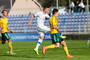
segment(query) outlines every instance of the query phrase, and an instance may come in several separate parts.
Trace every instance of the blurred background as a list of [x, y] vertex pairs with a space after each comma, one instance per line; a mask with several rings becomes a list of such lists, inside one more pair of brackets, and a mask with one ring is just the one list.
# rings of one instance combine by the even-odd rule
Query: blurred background
[[[43, 6], [46, 6], [47, 5], [52, 9], [56, 7], [61, 11], [63, 12], [61, 13], [70, 12], [83, 12], [81, 11], [85, 12], [89, 12], [90, 10], [90, 1], [88, 0], [0, 0], [1, 4], [0, 2], [0, 11], [4, 9], [8, 9], [9, 10], [13, 8], [13, 10], [18, 10], [16, 9], [22, 10], [24, 7], [24, 11], [26, 9], [27, 10], [31, 10], [29, 9], [33, 10], [34, 8], [34, 11], [36, 7], [37, 10], [39, 8], [34, 6], [36, 5], [38, 6], [38, 4], [41, 5], [43, 9]], [[32, 9], [32, 5], [34, 5], [33, 7]], [[22, 2], [22, 3], [19, 2], [23, 1]], [[15, 6], [16, 4], [16, 8]], [[13, 7], [14, 5], [14, 9]], [[35, 2], [35, 5], [34, 4]], [[40, 3], [41, 4], [39, 4], [39, 3]], [[23, 6], [20, 6], [21, 5]], [[19, 6], [19, 7], [18, 8], [18, 6]], [[26, 7], [25, 8], [25, 6], [26, 6]], [[27, 6], [28, 6], [28, 7], [27, 8]], [[35, 11], [35, 12], [36, 12], [37, 11]]]
[[[38, 39], [37, 34], [36, 20], [36, 16], [32, 22], [31, 26], [29, 27], [28, 28], [28, 23], [33, 13], [34, 14], [38, 12], [42, 9], [43, 9], [44, 6], [48, 6], [50, 7], [50, 11], [51, 13], [54, 8], [60, 9], [59, 10], [59, 17], [58, 15], [59, 23], [59, 27], [60, 31], [62, 34], [67, 36], [68, 37], [67, 40], [83, 40], [81, 39], [86, 40], [88, 40], [90, 33], [90, 1], [88, 0], [0, 0], [0, 12], [4, 9], [8, 10], [8, 13], [9, 11], [7, 18], [8, 16], [9, 21], [8, 26], [15, 32], [17, 33], [14, 36], [14, 39], [13, 40], [18, 40], [18, 41], [23, 39], [28, 40], [26, 39], [31, 40], [37, 40]], [[21, 36], [22, 34], [20, 33], [29, 33], [25, 35], [28, 35], [28, 37], [24, 35], [25, 37], [26, 38], [19, 37], [18, 39], [17, 35], [21, 34], [19, 35]], [[48, 33], [45, 34], [47, 35], [45, 39], [46, 40], [50, 40], [50, 37]], [[45, 25], [49, 26], [49, 20], [48, 18], [45, 22]], [[1, 12], [0, 15], [1, 16], [2, 16]], [[49, 14], [52, 15], [52, 13]], [[17, 39], [15, 39], [16, 38], [17, 36]], [[11, 36], [13, 36], [12, 34]], [[36, 39], [35, 38], [36, 36]]]

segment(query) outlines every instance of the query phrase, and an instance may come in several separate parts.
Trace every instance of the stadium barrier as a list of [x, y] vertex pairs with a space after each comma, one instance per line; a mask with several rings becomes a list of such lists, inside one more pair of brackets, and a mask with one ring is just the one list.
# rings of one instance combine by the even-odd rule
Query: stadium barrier
[[[37, 41], [39, 37], [39, 34], [37, 33], [18, 33], [10, 34], [12, 33], [8, 34], [11, 36], [12, 41]], [[48, 33], [45, 34], [45, 39], [43, 40], [51, 40], [50, 34]]]

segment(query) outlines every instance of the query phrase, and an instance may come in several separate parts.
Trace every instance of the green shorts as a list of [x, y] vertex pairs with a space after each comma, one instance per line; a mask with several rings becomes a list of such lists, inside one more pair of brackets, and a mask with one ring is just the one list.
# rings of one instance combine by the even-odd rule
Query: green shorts
[[10, 38], [7, 32], [3, 33], [1, 33], [2, 37], [2, 40], [5, 41], [10, 39]]
[[58, 43], [62, 43], [60, 42], [63, 41], [63, 39], [61, 38], [59, 33], [55, 33], [57, 34], [51, 34], [52, 43], [54, 44]]

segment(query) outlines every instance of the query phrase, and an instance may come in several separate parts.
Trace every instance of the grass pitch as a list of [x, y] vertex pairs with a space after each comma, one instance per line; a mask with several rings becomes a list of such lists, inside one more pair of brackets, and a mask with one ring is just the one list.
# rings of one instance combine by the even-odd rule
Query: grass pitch
[[4, 45], [0, 44], [0, 60], [90, 60], [90, 44], [87, 48], [86, 42], [88, 41], [84, 40], [69, 40], [67, 41], [66, 41], [69, 51], [71, 54], [72, 56], [73, 54], [74, 58], [66, 58], [65, 55], [64, 51], [62, 46], [59, 47], [61, 48], [51, 49], [47, 50], [45, 55], [42, 54], [42, 46], [44, 46], [51, 45], [51, 41], [44, 41], [39, 49], [40, 56], [39, 54], [39, 56], [34, 53], [33, 49], [34, 49], [36, 45], [36, 41], [27, 41], [17, 42], [13, 42], [13, 51], [17, 54], [15, 55], [9, 55], [7, 54], [8, 48], [8, 43], [7, 43]]

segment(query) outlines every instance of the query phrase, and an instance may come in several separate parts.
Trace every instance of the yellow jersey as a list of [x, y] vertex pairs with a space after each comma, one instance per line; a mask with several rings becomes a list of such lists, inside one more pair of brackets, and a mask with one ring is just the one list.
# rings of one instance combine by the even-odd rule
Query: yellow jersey
[[3, 30], [2, 34], [3, 33], [7, 32], [7, 30], [8, 18], [1, 18], [0, 20], [0, 24], [1, 30]]
[[54, 29], [53, 26], [57, 26], [56, 27], [58, 26], [58, 21], [56, 17], [54, 16], [53, 15], [50, 19], [50, 23], [49, 21], [50, 27], [50, 33], [53, 34], [58, 33], [57, 29]]

